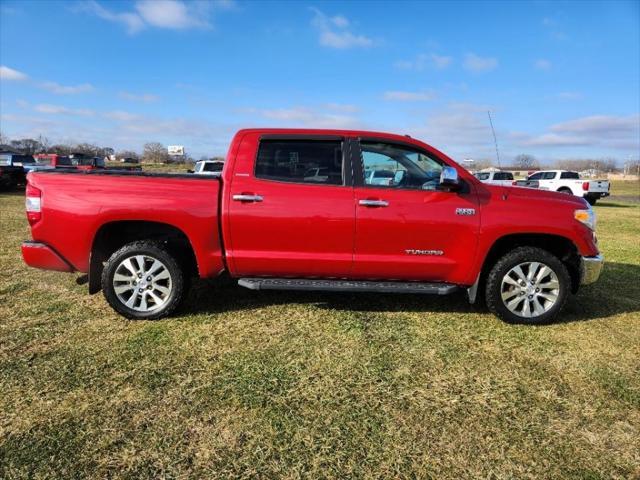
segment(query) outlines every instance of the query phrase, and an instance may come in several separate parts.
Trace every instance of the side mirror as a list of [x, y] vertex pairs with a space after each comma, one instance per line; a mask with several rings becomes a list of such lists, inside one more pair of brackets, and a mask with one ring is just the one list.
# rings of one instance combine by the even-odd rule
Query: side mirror
[[191, 169], [190, 169], [186, 172], [191, 173], [195, 173], [195, 171]]
[[457, 170], [450, 166], [444, 166], [440, 176], [440, 180], [439, 187], [446, 187], [452, 190], [456, 190], [460, 187], [460, 183]]

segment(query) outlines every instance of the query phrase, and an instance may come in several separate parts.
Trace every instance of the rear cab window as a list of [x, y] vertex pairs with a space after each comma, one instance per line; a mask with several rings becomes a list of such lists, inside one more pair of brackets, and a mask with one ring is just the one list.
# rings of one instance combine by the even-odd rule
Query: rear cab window
[[496, 172], [494, 176], [494, 180], [513, 180], [514, 178], [511, 172]]
[[256, 177], [262, 179], [283, 182], [310, 184], [344, 185], [343, 167], [344, 163], [342, 140], [316, 140], [294, 139], [290, 140], [270, 139], [261, 139], [254, 171]]
[[580, 178], [578, 173], [576, 172], [570, 172], [566, 171], [568, 172], [561, 172], [560, 178], [563, 179], [578, 179]]

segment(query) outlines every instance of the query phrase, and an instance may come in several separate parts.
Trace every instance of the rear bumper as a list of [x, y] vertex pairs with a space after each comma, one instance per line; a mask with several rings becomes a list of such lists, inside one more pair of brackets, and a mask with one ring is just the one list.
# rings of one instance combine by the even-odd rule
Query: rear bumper
[[73, 272], [74, 270], [73, 266], [46, 244], [32, 241], [24, 241], [21, 247], [23, 260], [28, 266], [36, 268], [66, 272]]
[[601, 254], [593, 257], [581, 257], [580, 267], [581, 273], [581, 278], [580, 285], [586, 285], [591, 284], [597, 281], [601, 273], [604, 263], [604, 258]]
[[606, 197], [610, 195], [610, 192], [586, 192], [583, 197], [586, 198], [593, 198], [598, 199]]

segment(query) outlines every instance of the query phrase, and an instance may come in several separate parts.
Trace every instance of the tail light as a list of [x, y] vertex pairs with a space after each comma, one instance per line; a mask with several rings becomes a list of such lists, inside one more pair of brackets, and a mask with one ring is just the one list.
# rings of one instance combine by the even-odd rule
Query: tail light
[[26, 199], [25, 204], [27, 216], [28, 221], [30, 225], [34, 225], [36, 223], [41, 219], [42, 213], [41, 211], [42, 207], [42, 198], [41, 200], [42, 193], [39, 189], [28, 183], [26, 189]]
[[517, 181], [514, 180], [512, 183], [512, 185], [517, 185]]
[[588, 191], [589, 189], [589, 182], [587, 181], [585, 182], [583, 182], [582, 187], [583, 191]]

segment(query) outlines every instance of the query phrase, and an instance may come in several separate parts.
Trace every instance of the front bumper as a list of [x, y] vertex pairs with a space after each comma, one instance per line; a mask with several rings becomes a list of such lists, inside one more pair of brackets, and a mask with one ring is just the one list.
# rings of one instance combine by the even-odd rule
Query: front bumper
[[73, 272], [74, 268], [62, 257], [50, 247], [46, 244], [32, 241], [24, 241], [21, 248], [23, 260], [28, 266], [36, 268], [66, 272]]
[[601, 273], [604, 263], [604, 257], [601, 255], [597, 255], [592, 257], [581, 257], [580, 266], [581, 278], [580, 285], [586, 285], [591, 284], [597, 281]]

